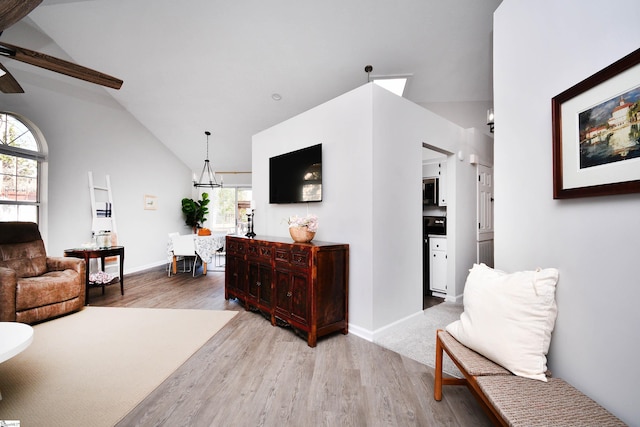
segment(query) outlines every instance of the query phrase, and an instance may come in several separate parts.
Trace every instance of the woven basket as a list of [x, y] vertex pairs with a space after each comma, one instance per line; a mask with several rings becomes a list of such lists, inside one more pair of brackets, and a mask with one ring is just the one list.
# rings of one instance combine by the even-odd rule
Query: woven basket
[[307, 227], [289, 227], [289, 231], [292, 239], [297, 243], [307, 243], [311, 241], [315, 236], [315, 232], [309, 231]]

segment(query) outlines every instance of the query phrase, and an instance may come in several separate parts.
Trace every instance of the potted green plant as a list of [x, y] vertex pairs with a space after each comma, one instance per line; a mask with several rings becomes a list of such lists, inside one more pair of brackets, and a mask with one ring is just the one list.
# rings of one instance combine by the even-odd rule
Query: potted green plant
[[188, 198], [182, 198], [182, 211], [185, 216], [185, 224], [193, 228], [194, 234], [197, 233], [197, 229], [202, 227], [203, 222], [206, 221], [206, 216], [208, 213], [208, 209], [207, 205], [211, 202], [207, 193], [202, 193], [202, 199], [198, 201]]

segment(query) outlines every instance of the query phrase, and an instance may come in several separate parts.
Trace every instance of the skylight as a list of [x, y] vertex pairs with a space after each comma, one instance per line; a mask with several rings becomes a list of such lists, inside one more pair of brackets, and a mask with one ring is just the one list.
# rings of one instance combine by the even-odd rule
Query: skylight
[[373, 78], [373, 82], [378, 85], [384, 88], [397, 95], [402, 97], [404, 92], [405, 86], [407, 81], [407, 77], [398, 77], [396, 78]]

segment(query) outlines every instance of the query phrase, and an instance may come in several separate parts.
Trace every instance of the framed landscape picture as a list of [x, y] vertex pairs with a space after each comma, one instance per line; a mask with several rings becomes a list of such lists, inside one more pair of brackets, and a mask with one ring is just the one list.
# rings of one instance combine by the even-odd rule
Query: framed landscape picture
[[630, 54], [558, 95], [552, 99], [553, 178], [554, 187], [553, 198], [558, 199], [608, 195], [640, 192], [640, 48]]

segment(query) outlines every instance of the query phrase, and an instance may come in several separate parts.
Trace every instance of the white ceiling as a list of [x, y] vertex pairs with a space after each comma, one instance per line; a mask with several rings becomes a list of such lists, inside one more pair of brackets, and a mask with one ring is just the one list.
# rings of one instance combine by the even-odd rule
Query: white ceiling
[[[365, 65], [373, 65], [372, 75], [411, 75], [404, 96], [464, 127], [477, 127], [485, 132], [486, 109], [492, 104], [492, 16], [501, 0], [196, 0], [45, 0], [25, 21], [41, 31], [73, 61], [125, 80], [121, 90], [104, 89], [193, 170], [200, 170], [205, 152], [205, 129], [212, 132], [210, 139], [212, 166], [219, 171], [246, 171], [251, 169], [251, 139], [252, 135], [366, 83]], [[2, 35], [5, 41], [47, 53], [47, 46], [28, 46], [16, 39], [11, 27]], [[283, 96], [279, 102], [272, 99], [274, 92]], [[19, 82], [21, 73], [10, 69]]]

